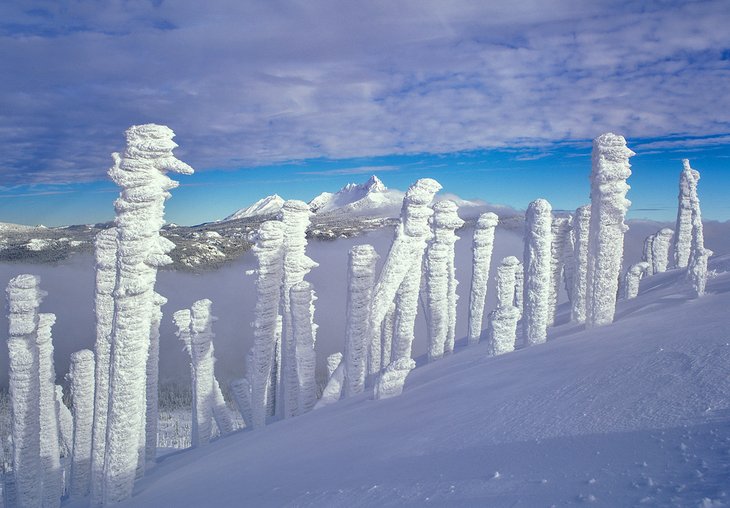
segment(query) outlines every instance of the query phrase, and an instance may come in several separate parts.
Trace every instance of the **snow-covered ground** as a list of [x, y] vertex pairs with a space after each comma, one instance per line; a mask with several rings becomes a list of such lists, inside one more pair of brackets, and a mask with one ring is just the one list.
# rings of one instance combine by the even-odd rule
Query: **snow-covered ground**
[[[643, 279], [638, 299], [619, 301], [615, 324], [585, 331], [582, 326], [566, 324], [551, 328], [547, 344], [488, 359], [484, 343], [435, 363], [419, 366], [408, 379], [402, 397], [374, 402], [366, 393], [291, 420], [277, 422], [259, 431], [239, 433], [217, 441], [204, 448], [165, 456], [151, 473], [137, 484], [134, 497], [123, 506], [554, 506], [590, 503], [600, 506], [666, 506], [697, 507], [726, 506], [730, 501], [730, 315], [730, 255], [712, 258], [709, 269], [714, 270], [705, 298], [694, 299], [681, 271], [675, 270]], [[568, 307], [561, 305], [557, 322], [566, 323]]]

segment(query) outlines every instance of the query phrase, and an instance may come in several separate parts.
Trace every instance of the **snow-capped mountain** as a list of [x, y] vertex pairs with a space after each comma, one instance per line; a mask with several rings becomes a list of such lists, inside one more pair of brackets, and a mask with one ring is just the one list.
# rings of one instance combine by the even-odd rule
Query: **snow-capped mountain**
[[275, 194], [261, 199], [246, 208], [240, 209], [224, 219], [224, 221], [246, 218], [257, 216], [274, 214], [280, 211], [285, 200], [278, 195]]
[[361, 184], [349, 183], [336, 193], [324, 192], [313, 199], [309, 204], [312, 211], [318, 214], [335, 212], [349, 215], [364, 216], [395, 216], [399, 213], [405, 192], [393, 189], [388, 189], [377, 176], [371, 176], [369, 180]]

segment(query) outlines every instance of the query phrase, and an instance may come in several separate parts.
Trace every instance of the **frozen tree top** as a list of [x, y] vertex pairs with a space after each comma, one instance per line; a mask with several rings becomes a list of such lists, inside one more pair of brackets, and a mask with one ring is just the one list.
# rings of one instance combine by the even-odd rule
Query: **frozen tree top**
[[464, 226], [464, 221], [457, 215], [458, 207], [453, 201], [447, 200], [437, 202], [433, 206], [434, 214], [431, 220], [434, 226], [434, 227], [454, 230]]
[[442, 189], [442, 185], [435, 180], [427, 178], [417, 180], [414, 184], [410, 186], [405, 196], [404, 201], [410, 204], [428, 205], [431, 201], [435, 193]]
[[[21, 274], [10, 280], [6, 289], [8, 299], [9, 311], [12, 313], [28, 313], [40, 306], [41, 301], [48, 293], [39, 289], [40, 281], [40, 277], [29, 274]], [[30, 332], [21, 332], [25, 334]]]
[[179, 146], [172, 140], [175, 135], [170, 127], [154, 124], [132, 125], [125, 133], [127, 144], [124, 154], [125, 157], [134, 158], [144, 158], [156, 161], [153, 164], [156, 169], [172, 171], [183, 174], [192, 174], [194, 171], [192, 167], [176, 159], [172, 154], [173, 149]]
[[606, 133], [599, 136], [593, 140], [593, 154], [594, 162], [597, 158], [598, 165], [593, 166], [597, 169], [591, 177], [595, 179], [600, 183], [618, 180], [626, 180], [631, 174], [630, 167], [628, 163], [628, 158], [636, 154], [627, 147], [625, 137], [611, 133]]
[[424, 237], [430, 235], [430, 229], [426, 220], [423, 220], [432, 215], [433, 211], [428, 206], [431, 202], [435, 194], [443, 187], [435, 180], [426, 178], [418, 180], [410, 186], [404, 198], [401, 213], [404, 233], [408, 236], [419, 237]]
[[534, 212], [532, 213], [540, 215], [550, 213], [552, 212], [552, 207], [547, 200], [542, 198], [539, 198], [530, 203], [529, 208]]
[[506, 256], [500, 263], [504, 266], [513, 266], [515, 267], [521, 264], [518, 258], [514, 256]]
[[479, 229], [483, 229], [491, 227], [496, 227], [498, 224], [498, 217], [496, 213], [491, 212], [487, 212], [480, 215], [475, 226]]

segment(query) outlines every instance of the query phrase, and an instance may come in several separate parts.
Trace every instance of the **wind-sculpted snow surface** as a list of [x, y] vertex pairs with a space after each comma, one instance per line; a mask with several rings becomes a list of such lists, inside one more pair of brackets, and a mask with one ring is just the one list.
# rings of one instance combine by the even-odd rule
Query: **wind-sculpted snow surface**
[[573, 258], [574, 267], [573, 272], [573, 288], [571, 294], [571, 322], [584, 323], [586, 319], [587, 270], [588, 260], [588, 242], [590, 222], [591, 205], [585, 205], [578, 208], [575, 213], [573, 220], [574, 251]]
[[625, 181], [631, 174], [629, 158], [635, 154], [626, 145], [625, 139], [621, 136], [609, 133], [597, 137], [593, 142], [591, 185], [591, 212], [589, 237], [587, 287], [586, 326], [599, 326], [612, 323], [614, 318], [619, 276], [622, 264], [624, 235], [628, 228], [623, 221], [631, 203], [625, 196], [630, 187]]
[[94, 404], [94, 353], [89, 350], [82, 350], [71, 354], [71, 360], [70, 371], [68, 376], [70, 381], [73, 410], [74, 424], [70, 495], [74, 497], [82, 497], [89, 494], [91, 479], [91, 463], [92, 435]]
[[159, 351], [160, 325], [163, 315], [161, 307], [167, 303], [167, 298], [154, 292], [153, 301], [154, 306], [152, 310], [149, 351], [147, 361], [146, 382], [146, 413], [144, 435], [145, 433], [145, 465], [155, 462], [156, 458], [158, 427], [158, 393], [159, 371]]
[[252, 348], [252, 370], [249, 374], [251, 390], [252, 421], [246, 423], [256, 429], [264, 426], [267, 413], [268, 402], [273, 394], [269, 394], [272, 377], [276, 375], [274, 362], [277, 346], [283, 263], [284, 224], [278, 221], [269, 221], [263, 223], [257, 232], [252, 250], [257, 259], [256, 284], [257, 297], [255, 311], [255, 320], [252, 324], [254, 329], [254, 342]]
[[551, 271], [550, 288], [548, 304], [548, 326], [554, 325], [560, 287], [563, 280], [563, 274], [567, 252], [570, 242], [570, 219], [565, 217], [556, 217], [552, 219], [551, 232]]
[[293, 286], [290, 291], [290, 302], [292, 322], [292, 332], [295, 343], [295, 355], [296, 363], [298, 403], [298, 415], [312, 410], [317, 400], [315, 372], [316, 368], [316, 358], [315, 347], [317, 326], [314, 322], [314, 302], [316, 298], [310, 282], [302, 281]]
[[109, 382], [109, 363], [111, 347], [111, 335], [114, 310], [114, 301], [113, 292], [116, 284], [117, 268], [117, 228], [109, 228], [98, 233], [95, 239], [95, 286], [94, 307], [96, 323], [95, 358], [95, 377], [94, 406], [91, 469], [91, 506], [100, 506], [102, 502], [102, 494], [104, 459], [106, 440], [106, 424], [108, 408]]
[[456, 230], [464, 225], [464, 221], [457, 214], [458, 207], [453, 201], [445, 200], [433, 204], [434, 214], [431, 219], [433, 236], [427, 248], [425, 265], [426, 271], [426, 285], [428, 308], [428, 323], [429, 335], [428, 357], [429, 361], [434, 361], [453, 351], [455, 338], [457, 296], [456, 289], [458, 283], [455, 276], [455, 267], [454, 263], [455, 251], [454, 245], [459, 237], [455, 235]]
[[402, 357], [395, 360], [383, 371], [375, 385], [374, 392], [374, 397], [376, 400], [389, 398], [397, 396], [402, 393], [404, 384], [407, 377], [411, 370], [415, 369], [415, 363], [414, 359]]
[[381, 342], [381, 327], [393, 301], [396, 300], [393, 346], [391, 354], [391, 362], [401, 358], [410, 358], [419, 293], [423, 256], [427, 241], [431, 235], [428, 219], [433, 212], [428, 206], [442, 185], [431, 179], [420, 179], [409, 188], [404, 198], [401, 214], [401, 222], [396, 230], [395, 237], [374, 290], [371, 312], [371, 340]]
[[633, 265], [626, 271], [624, 282], [624, 295], [626, 299], [631, 299], [638, 296], [639, 288], [642, 277], [648, 274], [650, 270], [650, 263], [643, 261]]
[[108, 413], [104, 464], [103, 499], [104, 504], [120, 502], [131, 495], [140, 454], [139, 450], [146, 412], [145, 398], [147, 361], [157, 267], [172, 263], [171, 259], [167, 254], [175, 245], [160, 236], [159, 231], [164, 222], [164, 201], [170, 196], [169, 191], [179, 185], [164, 174], [169, 171], [192, 175], [192, 168], [174, 157], [172, 151], [177, 146], [172, 140], [174, 132], [165, 126], [148, 124], [130, 127], [126, 132], [127, 145], [123, 155], [113, 154], [114, 166], [108, 171], [112, 180], [121, 187], [120, 196], [115, 203], [118, 253], [111, 340]]
[[704, 247], [704, 232], [701, 213], [700, 202], [697, 189], [700, 177], [700, 172], [690, 169], [689, 160], [685, 159], [683, 162], [685, 168], [689, 168], [694, 176], [694, 185], [691, 190], [692, 228], [692, 240], [689, 260], [688, 265], [688, 272], [690, 280], [697, 296], [704, 296], [707, 278], [707, 265], [709, 257], [713, 255], [714, 252]]
[[348, 288], [346, 316], [345, 346], [344, 350], [345, 372], [344, 394], [346, 397], [361, 393], [364, 389], [366, 376], [368, 372], [373, 375], [380, 371], [381, 350], [379, 346], [376, 350], [372, 346], [381, 342], [371, 341], [370, 322], [370, 311], [375, 275], [375, 265], [379, 256], [371, 245], [358, 245], [351, 248], [349, 252], [348, 273]]
[[675, 265], [679, 268], [683, 268], [688, 266], [691, 250], [693, 234], [692, 218], [693, 212], [693, 195], [696, 196], [699, 177], [699, 172], [691, 168], [688, 160], [686, 158], [683, 162], [683, 169], [680, 174], [679, 185], [678, 207], [673, 246], [673, 252]]
[[278, 367], [277, 392], [276, 399], [277, 415], [286, 418], [300, 414], [298, 389], [299, 385], [299, 378], [297, 372], [296, 343], [293, 333], [293, 328], [290, 304], [290, 291], [293, 286], [303, 281], [310, 270], [318, 265], [305, 254], [307, 242], [306, 233], [312, 214], [308, 205], [304, 201], [290, 200], [284, 203], [281, 214], [281, 220], [284, 226], [282, 304], [283, 325], [281, 343], [281, 363]]
[[551, 288], [551, 279], [552, 207], [545, 199], [537, 199], [529, 204], [526, 214], [525, 235], [525, 246], [523, 258], [524, 268], [524, 296], [523, 325], [524, 345], [528, 346], [546, 342], [549, 313], [549, 300]]
[[36, 336], [37, 342], [39, 371], [40, 379], [39, 385], [40, 395], [39, 399], [40, 409], [40, 443], [41, 463], [43, 470], [43, 507], [51, 507], [60, 505], [60, 497], [63, 490], [62, 481], [62, 472], [60, 463], [59, 436], [59, 426], [55, 404], [55, 382], [56, 376], [53, 357], [52, 327], [56, 320], [56, 315], [48, 313], [39, 314], [38, 330]]
[[39, 322], [38, 308], [45, 293], [39, 289], [39, 278], [32, 275], [24, 274], [11, 279], [6, 290], [9, 314], [8, 315], [9, 328], [7, 341], [9, 356], [9, 391], [11, 400], [13, 453], [12, 461], [17, 505], [22, 508], [37, 508], [43, 504], [43, 470], [41, 460], [40, 429], [40, 394], [39, 363], [36, 337]]
[[669, 268], [670, 248], [674, 232], [671, 228], [663, 228], [655, 234], [652, 243], [652, 253], [653, 273], [663, 273]]
[[498, 216], [490, 211], [479, 216], [474, 233], [472, 249], [473, 259], [468, 322], [469, 329], [468, 334], [468, 343], [472, 345], [478, 343], [480, 339], [487, 288], [496, 227], [498, 223]]
[[517, 327], [517, 323], [520, 317], [520, 311], [514, 304], [515, 299], [516, 277], [516, 272], [522, 268], [518, 259], [512, 255], [503, 259], [497, 270], [497, 308], [490, 313], [488, 332], [488, 355], [493, 356], [513, 351], [515, 347]]

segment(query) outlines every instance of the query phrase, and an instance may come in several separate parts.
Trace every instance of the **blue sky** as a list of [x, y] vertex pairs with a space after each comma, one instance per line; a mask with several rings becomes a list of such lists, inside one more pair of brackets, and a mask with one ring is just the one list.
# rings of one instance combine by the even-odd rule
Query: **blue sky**
[[378, 174], [388, 186], [404, 189], [417, 177], [436, 177], [448, 192], [521, 208], [537, 196], [549, 199], [555, 208], [573, 209], [587, 200], [591, 138], [609, 130], [624, 135], [634, 152], [630, 216], [664, 220], [673, 218], [682, 157], [703, 173], [700, 188], [705, 218], [730, 220], [726, 196], [730, 183], [730, 13], [726, 2], [438, 1], [215, 1], [25, 1], [0, 2], [0, 213], [0, 221], [51, 225], [111, 220], [116, 189], [106, 176], [111, 152], [123, 149], [123, 132], [129, 125], [151, 122], [167, 124], [177, 133], [178, 157], [194, 166], [197, 174], [184, 178], [168, 204], [168, 219], [185, 225], [218, 219], [274, 191], [286, 198], [311, 199], [315, 194]]

